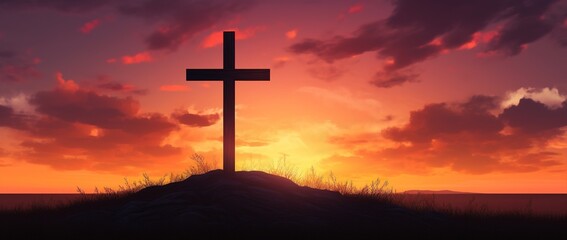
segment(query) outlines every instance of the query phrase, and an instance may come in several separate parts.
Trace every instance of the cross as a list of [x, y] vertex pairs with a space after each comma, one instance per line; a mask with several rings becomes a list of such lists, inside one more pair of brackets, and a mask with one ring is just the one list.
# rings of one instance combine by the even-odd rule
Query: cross
[[226, 30], [223, 34], [223, 69], [186, 69], [186, 81], [202, 80], [223, 81], [223, 168], [225, 172], [231, 173], [235, 172], [235, 81], [240, 80], [269, 81], [270, 77], [270, 69], [235, 69], [235, 32]]

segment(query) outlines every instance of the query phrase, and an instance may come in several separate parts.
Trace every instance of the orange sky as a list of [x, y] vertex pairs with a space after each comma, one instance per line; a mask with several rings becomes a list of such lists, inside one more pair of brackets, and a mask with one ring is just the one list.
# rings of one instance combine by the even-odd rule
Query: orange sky
[[222, 154], [222, 85], [218, 82], [185, 82], [185, 68], [222, 68], [222, 30], [236, 31], [236, 68], [271, 68], [271, 82], [239, 82], [236, 89], [237, 167], [274, 162], [286, 155], [287, 161], [302, 171], [313, 167], [322, 174], [332, 172], [340, 178], [362, 184], [377, 178], [388, 180], [397, 191], [416, 189], [511, 193], [567, 193], [567, 70], [562, 63], [567, 62], [567, 29], [563, 1], [542, 1], [532, 7], [517, 1], [500, 5], [488, 0], [436, 5], [428, 1], [399, 1], [395, 4], [378, 1], [124, 1], [118, 2], [100, 1], [70, 1], [30, 3], [26, 1], [0, 2], [0, 193], [75, 192], [77, 185], [87, 190], [121, 184], [124, 177], [135, 180], [145, 172], [156, 178], [171, 172], [181, 172], [191, 165], [190, 156], [196, 152], [220, 163]]

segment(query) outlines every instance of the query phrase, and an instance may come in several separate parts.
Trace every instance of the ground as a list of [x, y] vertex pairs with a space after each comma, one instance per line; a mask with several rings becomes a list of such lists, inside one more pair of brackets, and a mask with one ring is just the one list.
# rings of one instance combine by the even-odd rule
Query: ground
[[498, 236], [510, 237], [523, 236], [558, 238], [567, 234], [567, 219], [563, 217], [537, 217], [506, 215], [496, 216], [455, 215], [431, 211], [419, 211], [395, 205], [383, 198], [360, 195], [346, 196], [336, 192], [299, 186], [288, 179], [257, 171], [228, 174], [218, 169], [205, 174], [192, 176], [185, 180], [161, 186], [149, 187], [135, 193], [123, 195], [104, 195], [97, 199], [86, 200], [56, 209], [36, 209], [24, 212], [0, 212], [0, 225], [6, 228], [0, 232], [0, 239], [31, 238], [42, 238], [52, 235], [64, 238], [84, 239], [119, 238], [179, 238], [184, 239], [198, 237], [212, 238], [229, 236], [243, 238], [256, 238], [265, 239], [297, 237], [304, 238], [320, 238], [334, 236], [342, 236], [352, 238], [400, 237], [455, 238]]

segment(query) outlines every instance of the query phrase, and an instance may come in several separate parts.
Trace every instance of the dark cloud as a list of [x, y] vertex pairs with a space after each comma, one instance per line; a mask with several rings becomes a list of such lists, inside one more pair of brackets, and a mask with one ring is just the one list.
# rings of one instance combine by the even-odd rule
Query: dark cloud
[[[350, 157], [335, 156], [326, 160], [328, 164], [338, 165], [343, 160], [359, 161], [359, 167], [375, 169], [376, 165], [387, 166], [383, 169], [395, 169], [401, 172], [425, 173], [432, 168], [449, 168], [455, 171], [477, 174], [492, 172], [520, 172], [535, 171], [562, 164], [559, 160], [560, 154], [546, 150], [550, 143], [560, 141], [567, 123], [567, 102], [560, 108], [551, 108], [531, 99], [523, 99], [516, 105], [507, 108], [499, 115], [499, 98], [484, 96], [475, 96], [462, 103], [439, 103], [427, 105], [421, 109], [411, 112], [409, 122], [403, 126], [387, 128], [380, 133], [373, 132], [330, 137], [330, 142], [353, 150], [354, 155]], [[381, 149], [375, 149], [375, 143], [384, 141], [384, 139], [392, 141], [394, 145]]]
[[219, 121], [221, 116], [217, 113], [209, 114], [200, 114], [190, 113], [186, 111], [178, 111], [173, 113], [171, 117], [176, 120], [180, 123], [188, 126], [195, 127], [205, 127], [213, 125]]
[[372, 79], [370, 83], [376, 87], [385, 88], [389, 88], [403, 84], [407, 82], [416, 82], [419, 75], [415, 73], [409, 72], [405, 72], [399, 71], [391, 73], [387, 73], [382, 71], [375, 73], [374, 79]]
[[117, 92], [130, 93], [140, 95], [144, 95], [148, 93], [148, 89], [137, 89], [130, 85], [118, 82], [109, 82], [105, 83], [102, 83], [96, 86], [99, 88], [103, 90], [108, 90]]
[[26, 128], [26, 124], [30, 117], [23, 114], [19, 114], [14, 111], [14, 109], [8, 106], [0, 105], [0, 127], [7, 127], [19, 129], [23, 129]]
[[41, 76], [36, 67], [40, 60], [37, 58], [30, 58], [25, 56], [21, 56], [15, 52], [11, 51], [0, 51], [0, 82], [22, 82], [31, 79], [35, 79]]
[[[550, 9], [550, 6], [560, 0], [552, 0], [530, 1], [524, 0], [512, 7], [512, 13], [504, 13], [512, 15], [508, 21], [500, 31], [498, 35], [489, 44], [487, 51], [496, 51], [501, 52], [507, 55], [515, 55], [521, 52], [521, 51], [526, 44], [533, 42], [548, 34], [555, 28], [562, 28], [564, 16], [567, 16], [567, 7], [559, 5], [554, 9]], [[556, 14], [563, 15], [563, 19], [559, 18]]]
[[386, 19], [377, 21], [363, 25], [350, 36], [336, 36], [328, 40], [306, 39], [289, 47], [292, 52], [300, 54], [312, 54], [330, 63], [342, 59], [368, 52], [376, 52], [379, 57], [389, 60], [378, 72], [379, 77], [371, 82], [378, 87], [390, 87], [411, 81], [417, 76], [397, 73], [417, 63], [438, 55], [442, 52], [459, 48], [476, 39], [474, 35], [496, 24], [504, 24], [487, 44], [486, 52], [508, 55], [518, 54], [526, 44], [533, 42], [550, 33], [552, 29], [560, 27], [563, 23], [563, 19], [556, 17], [557, 7], [553, 7], [557, 0], [543, 0], [539, 1], [525, 0], [469, 0], [465, 1], [443, 0], [413, 1], [409, 0], [393, 1], [395, 7], [391, 16]]
[[551, 109], [542, 103], [533, 100], [528, 98], [522, 98], [518, 104], [505, 109], [500, 118], [510, 126], [523, 133], [530, 134], [548, 131], [560, 131], [560, 127], [567, 126], [567, 102], [563, 102], [562, 107], [555, 109]]
[[[567, 126], [567, 109], [565, 105], [560, 109], [553, 109], [531, 99], [523, 99], [519, 104], [505, 109], [501, 115], [492, 114], [498, 104], [496, 98], [484, 96], [475, 96], [465, 103], [451, 104], [444, 103], [427, 105], [422, 109], [411, 113], [409, 123], [402, 127], [395, 127], [384, 130], [382, 134], [387, 139], [397, 142], [410, 144], [388, 149], [381, 153], [383, 156], [398, 157], [420, 161], [434, 167], [448, 166], [457, 171], [473, 173], [484, 173], [494, 171], [534, 171], [546, 167], [560, 164], [556, 159], [556, 154], [551, 152], [539, 153], [532, 153], [538, 149], [545, 147], [549, 141], [555, 140], [563, 134], [562, 127]], [[506, 131], [506, 128], [511, 128], [518, 131]]]
[[68, 0], [51, 0], [47, 1], [43, 0], [2, 0], [0, 3], [0, 12], [2, 8], [3, 9], [27, 10], [42, 9], [42, 8], [49, 9], [53, 9], [66, 12], [81, 13], [90, 11], [103, 6], [112, 1], [110, 0], [90, 0], [86, 1]]
[[[178, 129], [178, 125], [162, 114], [156, 113], [142, 113], [138, 101], [130, 97], [117, 97], [104, 95], [91, 90], [80, 89], [76, 84], [72, 88], [68, 87], [73, 80], [61, 80], [58, 88], [52, 90], [37, 92], [31, 96], [29, 102], [35, 109], [37, 113], [36, 118], [25, 121], [10, 108], [5, 106], [0, 106], [0, 125], [21, 130], [28, 136], [21, 144], [26, 150], [21, 154], [21, 158], [30, 162], [47, 165], [61, 169], [82, 169], [112, 171], [148, 167], [155, 167], [169, 161], [181, 153], [181, 149], [162, 142], [173, 132]], [[18, 127], [25, 122], [27, 127]]]
[[145, 40], [150, 50], [175, 50], [184, 42], [191, 38], [196, 34], [210, 28], [236, 16], [254, 5], [255, 0], [142, 0], [138, 1], [130, 0], [119, 1], [103, 0], [91, 0], [87, 1], [69, 0], [53, 0], [49, 1], [35, 0], [2, 0], [0, 3], [0, 11], [4, 10], [20, 10], [51, 9], [64, 12], [77, 13], [82, 13], [91, 11], [105, 6], [109, 6], [117, 9], [120, 14], [141, 18], [151, 24], [157, 23], [159, 27], [147, 36]]
[[36, 107], [37, 112], [69, 122], [76, 122], [94, 125], [106, 128], [113, 128], [123, 126], [122, 122], [130, 120], [130, 116], [135, 116], [139, 110], [139, 103], [131, 98], [119, 98], [108, 96], [100, 95], [92, 91], [70, 91], [63, 89], [58, 89], [50, 91], [42, 91], [37, 93], [30, 98], [30, 104]]
[[98, 77], [96, 87], [101, 90], [105, 91], [109, 91], [123, 93], [129, 93], [139, 95], [144, 95], [148, 93], [148, 89], [140, 89], [132, 85], [112, 80], [109, 76], [103, 75], [99, 76]]
[[150, 22], [157, 22], [161, 24], [158, 28], [146, 38], [146, 42], [150, 50], [175, 50], [184, 42], [189, 39], [195, 34], [211, 27], [221, 21], [232, 17], [251, 7], [253, 2], [249, 0], [240, 0], [220, 1], [216, 0], [210, 1], [184, 1], [174, 0], [168, 1], [154, 0], [133, 2], [119, 7], [120, 12], [125, 15], [133, 16], [142, 18]]
[[384, 136], [389, 139], [400, 142], [407, 141], [416, 143], [420, 142], [427, 143], [434, 139], [442, 137], [446, 135], [456, 134], [462, 132], [469, 132], [483, 136], [483, 135], [497, 133], [504, 128], [504, 124], [495, 116], [486, 111], [491, 109], [479, 109], [471, 106], [480, 105], [492, 98], [484, 96], [477, 96], [472, 98], [466, 103], [456, 106], [450, 106], [445, 103], [433, 104], [425, 106], [422, 110], [412, 112], [410, 115], [410, 121], [404, 128], [390, 128], [384, 132]]

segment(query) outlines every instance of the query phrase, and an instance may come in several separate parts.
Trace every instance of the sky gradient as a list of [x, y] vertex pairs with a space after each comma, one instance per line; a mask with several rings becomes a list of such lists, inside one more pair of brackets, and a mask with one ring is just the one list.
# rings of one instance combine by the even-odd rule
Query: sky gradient
[[0, 193], [74, 192], [77, 185], [87, 190], [121, 184], [124, 177], [135, 179], [143, 173], [157, 178], [171, 172], [178, 173], [191, 166], [190, 155], [197, 153], [222, 163], [222, 84], [218, 82], [185, 82], [185, 68], [222, 68], [222, 30], [236, 31], [236, 68], [271, 68], [271, 82], [238, 82], [236, 92], [237, 169], [252, 165], [269, 164], [282, 158], [302, 170], [310, 168], [361, 184], [377, 178], [386, 179], [397, 190], [421, 189], [495, 193], [567, 193], [567, 48], [567, 2], [554, 0], [396, 1], [154, 1], [70, 1], [0, 0]]

